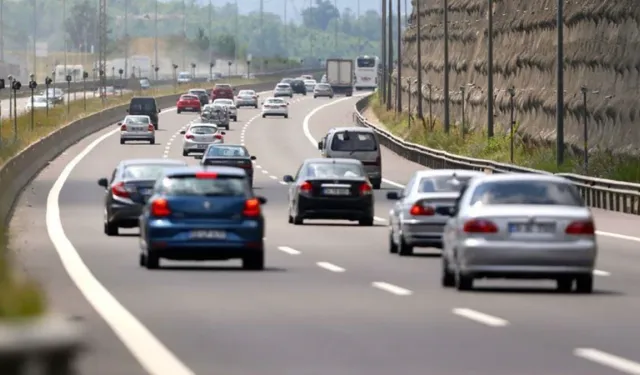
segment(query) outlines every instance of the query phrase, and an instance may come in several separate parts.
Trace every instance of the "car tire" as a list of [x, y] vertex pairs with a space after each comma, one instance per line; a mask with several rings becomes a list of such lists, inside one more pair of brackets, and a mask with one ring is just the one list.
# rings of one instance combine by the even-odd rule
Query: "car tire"
[[295, 221], [294, 220], [293, 218], [289, 213], [288, 218], [288, 223], [291, 224]]
[[139, 266], [141, 267], [145, 267], [146, 265], [146, 257], [144, 253], [140, 253], [139, 256]]
[[152, 145], [156, 144], [155, 143], [155, 138], [152, 139], [148, 142]]
[[446, 257], [447, 256], [442, 255], [442, 264], [441, 285], [442, 287], [449, 288], [456, 286], [456, 278], [454, 273], [449, 270], [448, 261]]
[[154, 270], [159, 268], [160, 266], [160, 261], [159, 257], [155, 254], [151, 253], [148, 252], [145, 256], [145, 268], [150, 270]]
[[119, 234], [119, 228], [116, 223], [106, 221], [103, 225], [104, 225], [104, 233], [109, 236], [118, 236]]
[[569, 293], [571, 292], [573, 288], [574, 280], [570, 277], [563, 277], [556, 279], [556, 288], [557, 292], [562, 293]]
[[374, 190], [379, 190], [381, 187], [381, 180], [374, 180], [370, 182], [372, 182], [372, 186]]
[[120, 143], [121, 145], [125, 144], [125, 140], [121, 139], [120, 138]]
[[394, 242], [393, 237], [393, 232], [391, 231], [389, 235], [389, 253], [392, 254], [397, 254], [398, 252], [398, 247], [396, 243]]
[[594, 280], [593, 275], [584, 275], [576, 278], [576, 292], [582, 294], [590, 294], [593, 292], [594, 286]]
[[413, 255], [414, 251], [414, 250], [413, 246], [407, 244], [402, 235], [400, 235], [400, 242], [398, 246], [398, 255], [403, 256], [409, 256]]
[[233, 121], [236, 122], [237, 122], [237, 117], [233, 117]]
[[332, 95], [328, 97], [331, 99], [332, 99], [335, 97]]
[[359, 218], [358, 224], [361, 226], [373, 226], [374, 224], [374, 218], [372, 217], [368, 217], [360, 219]]
[[264, 114], [263, 113], [262, 118], [266, 118], [266, 115]]
[[287, 119], [290, 117], [288, 115], [284, 115], [284, 118]]
[[455, 286], [458, 291], [468, 291], [473, 289], [473, 286], [474, 280], [471, 276], [463, 274], [459, 271], [458, 270], [455, 274]]
[[296, 211], [296, 215], [292, 217], [292, 221], [294, 225], [302, 225], [304, 224], [304, 220], [298, 211], [297, 213]]
[[318, 98], [316, 97], [318, 96], [314, 95], [314, 99]]
[[257, 109], [258, 109], [258, 105], [255, 105], [254, 108]]
[[181, 114], [181, 110], [179, 109], [177, 109], [177, 114]]
[[265, 266], [265, 256], [264, 251], [259, 251], [258, 253], [252, 254], [243, 258], [242, 259], [242, 268], [245, 270], [250, 270], [259, 271], [264, 270]]
[[189, 155], [189, 152], [183, 150], [183, 151], [182, 155], [185, 156], [185, 157]]

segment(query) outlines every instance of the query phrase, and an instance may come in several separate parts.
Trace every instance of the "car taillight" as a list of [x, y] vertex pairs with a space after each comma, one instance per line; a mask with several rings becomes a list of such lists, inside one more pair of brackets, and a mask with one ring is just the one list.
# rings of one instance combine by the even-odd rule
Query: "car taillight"
[[256, 198], [252, 198], [247, 200], [246, 199], [243, 211], [243, 215], [246, 217], [259, 217], [261, 213], [260, 204], [259, 200]]
[[310, 193], [311, 193], [313, 188], [311, 183], [307, 181], [305, 181], [305, 182], [301, 184], [299, 188], [301, 192]]
[[155, 128], [153, 124], [149, 124], [148, 127], [148, 131], [154, 131]]
[[410, 210], [410, 214], [413, 216], [431, 216], [435, 215], [435, 210], [433, 207], [429, 206], [424, 206], [420, 204], [417, 203], [412, 206]]
[[214, 172], [203, 171], [201, 172], [197, 172], [194, 176], [198, 179], [216, 179], [218, 176], [218, 174]]
[[359, 186], [359, 191], [360, 195], [371, 195], [373, 190], [371, 185], [367, 183], [364, 183]]
[[497, 233], [498, 229], [496, 225], [492, 222], [488, 220], [478, 219], [473, 219], [465, 223], [463, 228], [464, 232], [469, 233]]
[[218, 134], [213, 137], [216, 139], [223, 139], [223, 136]]
[[127, 130], [127, 126], [123, 124], [120, 129], [121, 131], [125, 131]]
[[193, 136], [194, 135], [189, 134], [185, 135], [185, 138], [188, 139], [192, 139], [195, 137]]
[[127, 198], [131, 197], [129, 192], [126, 188], [123, 182], [119, 182], [111, 186], [111, 191], [113, 195], [119, 197], [123, 198]]
[[576, 221], [567, 226], [565, 233], [571, 235], [595, 235], [595, 224], [591, 221]]
[[152, 202], [151, 205], [151, 214], [155, 217], [165, 217], [170, 215], [171, 211], [167, 200], [160, 198], [162, 199], [157, 199]]

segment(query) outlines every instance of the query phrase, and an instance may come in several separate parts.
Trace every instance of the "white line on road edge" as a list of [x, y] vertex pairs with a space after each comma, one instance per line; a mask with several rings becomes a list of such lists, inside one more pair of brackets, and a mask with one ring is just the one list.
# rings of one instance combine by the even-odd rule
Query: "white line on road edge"
[[399, 287], [395, 285], [389, 283], [383, 282], [373, 282], [372, 285], [374, 287], [391, 293], [396, 295], [403, 296], [407, 296], [413, 294], [413, 292], [407, 289]]
[[381, 217], [375, 216], [374, 219], [375, 221], [384, 222], [386, 223], [387, 221], [388, 220]]
[[612, 368], [625, 373], [635, 375], [640, 375], [640, 363], [639, 363], [595, 349], [589, 348], [578, 348], [573, 351], [575, 356], [597, 363], [603, 366]]
[[609, 272], [601, 270], [597, 270], [597, 269], [593, 271], [593, 274], [596, 276], [602, 276], [604, 277], [612, 275]]
[[339, 273], [347, 271], [343, 268], [328, 262], [317, 262], [316, 265], [329, 271]]
[[281, 246], [277, 249], [288, 254], [293, 255], [297, 255], [301, 254], [301, 252], [292, 248], [284, 246]]
[[474, 310], [466, 308], [454, 308], [452, 311], [454, 314], [489, 326], [496, 327], [502, 327], [506, 326], [510, 323], [503, 319], [493, 316]]
[[111, 328], [147, 372], [153, 375], [194, 375], [194, 372], [187, 367], [167, 348], [110, 293], [96, 278], [84, 262], [65, 233], [61, 221], [59, 202], [60, 193], [67, 179], [77, 165], [97, 146], [103, 141], [120, 130], [116, 129], [103, 135], [91, 143], [71, 161], [66, 166], [52, 187], [47, 198], [46, 223], [49, 236], [58, 254], [67, 273], [87, 300]]

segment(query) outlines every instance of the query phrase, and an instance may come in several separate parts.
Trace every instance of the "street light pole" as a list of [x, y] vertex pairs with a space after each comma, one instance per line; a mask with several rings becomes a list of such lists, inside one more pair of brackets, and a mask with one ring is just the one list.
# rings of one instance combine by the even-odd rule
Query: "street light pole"
[[588, 161], [589, 157], [588, 152], [588, 121], [587, 98], [587, 88], [583, 86], [581, 90], [583, 98], [583, 139], [584, 145], [583, 149], [584, 157], [584, 171], [585, 175], [588, 175]]
[[[63, 4], [63, 19], [64, 41], [64, 72], [62, 75], [64, 78], [67, 74], [68, 54], [68, 35], [66, 27], [67, 23], [66, 8], [66, 0], [62, 0]], [[55, 78], [54, 76], [54, 80], [55, 82]]]
[[182, 30], [183, 42], [181, 43], [182, 55], [182, 66], [183, 68], [187, 66], [186, 62], [185, 49], [187, 34], [186, 10], [186, 1], [182, 0], [182, 20], [183, 18]]
[[448, 40], [449, 36], [448, 13], [448, 0], [443, 0], [444, 16], [444, 84], [444, 124], [443, 124], [445, 132], [448, 133], [450, 129], [450, 119], [449, 106], [450, 102], [449, 87], [449, 49]]
[[37, 60], [36, 62], [37, 48], [36, 42], [37, 40], [37, 23], [38, 25], [37, 18], [37, 0], [32, 0], [33, 10], [32, 18], [33, 26], [33, 30], [32, 28], [33, 36], [32, 46], [33, 52], [33, 74], [36, 74], [37, 70]]
[[381, 50], [382, 72], [379, 82], [381, 93], [380, 97], [382, 101], [380, 102], [386, 104], [387, 100], [387, 78], [389, 73], [387, 43], [387, 28], [386, 24], [387, 18], [386, 11], [387, 13], [387, 7], [386, 2], [389, 0], [381, 0]]
[[124, 63], [125, 77], [129, 78], [128, 67], [129, 44], [128, 21], [128, 16], [129, 0], [124, 0], [124, 9], [125, 13], [124, 18], [124, 39], [125, 37], [124, 46]]
[[417, 77], [418, 95], [417, 110], [419, 118], [423, 121], [423, 106], [422, 83], [422, 72], [421, 47], [421, 37], [420, 4], [421, 0], [416, 0], [416, 24], [417, 32], [416, 30], [417, 40]]
[[494, 115], [493, 102], [494, 94], [493, 71], [493, 0], [488, 0], [488, 17], [487, 36], [488, 40], [487, 67], [487, 82], [488, 86], [487, 93], [487, 136], [491, 139], [494, 135]]
[[[0, 61], [4, 62], [4, 9], [4, 0], [0, 0]], [[10, 88], [9, 91], [11, 91]]]
[[388, 32], [387, 36], [388, 40], [387, 44], [388, 54], [387, 56], [388, 60], [388, 72], [387, 95], [387, 111], [391, 111], [392, 101], [392, 84], [393, 62], [394, 53], [393, 48], [393, 13], [392, 0], [388, 0], [387, 21], [387, 26]]
[[[212, 43], [212, 28], [213, 16], [212, 11], [213, 13], [213, 7], [212, 0], [209, 0], [208, 15], [208, 50], [209, 60], [210, 64], [214, 62], [213, 56]], [[210, 80], [212, 77], [212, 67], [210, 67], [210, 71], [209, 76]]]
[[402, 29], [401, 0], [397, 0], [397, 76], [396, 99], [396, 112], [402, 112], [402, 89], [401, 85], [402, 69], [402, 65], [401, 61], [402, 57], [401, 47]]
[[[159, 0], [155, 0], [155, 4], [154, 29], [154, 62], [155, 68], [159, 68], [158, 47], [158, 6]], [[157, 81], [158, 77], [157, 70], [156, 71], [155, 78]]]
[[563, 14], [564, 0], [557, 0], [557, 54], [557, 64], [556, 68], [557, 72], [557, 77], [556, 118], [556, 150], [557, 166], [561, 166], [564, 162], [564, 76], [563, 72], [564, 66], [563, 31]]

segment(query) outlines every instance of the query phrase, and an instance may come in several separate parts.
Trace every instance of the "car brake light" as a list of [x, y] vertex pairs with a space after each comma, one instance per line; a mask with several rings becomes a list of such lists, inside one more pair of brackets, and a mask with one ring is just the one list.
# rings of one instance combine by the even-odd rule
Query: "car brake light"
[[487, 220], [479, 219], [476, 219], [465, 222], [463, 229], [465, 233], [497, 233], [498, 229], [496, 225], [492, 222]]
[[218, 134], [213, 137], [216, 139], [223, 139], [223, 136]]
[[125, 131], [127, 130], [127, 126], [123, 124], [120, 129], [121, 131]]
[[305, 182], [301, 184], [299, 188], [301, 192], [311, 193], [312, 189], [313, 188], [311, 183], [307, 181], [305, 181]]
[[201, 172], [197, 172], [194, 176], [198, 179], [216, 179], [218, 176], [218, 174], [214, 172], [210, 172], [205, 171]]
[[153, 131], [155, 129], [153, 124], [149, 124], [148, 127], [148, 131]]
[[151, 214], [156, 217], [165, 217], [170, 215], [171, 211], [167, 200], [160, 198], [162, 199], [157, 199], [152, 202], [151, 205]]
[[246, 199], [244, 207], [243, 214], [246, 217], [259, 217], [261, 213], [259, 200], [256, 198], [252, 198], [247, 200]]
[[189, 134], [185, 135], [185, 138], [188, 139], [192, 139], [195, 137], [193, 136], [194, 135]]
[[595, 235], [595, 224], [591, 221], [576, 221], [567, 226], [565, 233], [572, 235]]
[[360, 185], [359, 188], [360, 195], [371, 195], [372, 193], [372, 187], [371, 185], [367, 183], [364, 183]]
[[123, 182], [118, 182], [112, 186], [111, 191], [113, 195], [119, 197], [123, 198], [127, 198], [131, 197], [129, 192], [126, 188]]
[[410, 210], [410, 214], [413, 216], [431, 216], [435, 215], [435, 210], [433, 207], [429, 206], [424, 206], [421, 204], [417, 203], [412, 206]]

